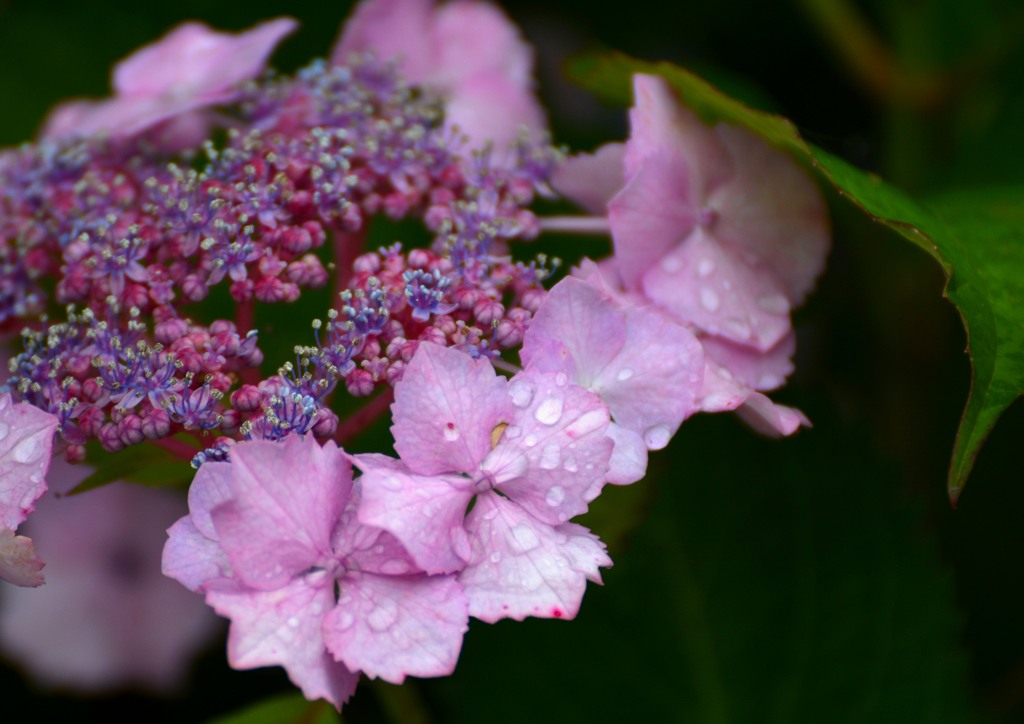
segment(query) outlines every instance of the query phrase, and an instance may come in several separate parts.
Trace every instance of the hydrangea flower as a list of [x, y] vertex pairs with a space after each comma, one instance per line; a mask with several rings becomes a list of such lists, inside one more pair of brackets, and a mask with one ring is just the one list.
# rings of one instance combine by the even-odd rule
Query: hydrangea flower
[[19, 586], [36, 587], [44, 584], [43, 561], [36, 555], [32, 539], [14, 534], [18, 527], [34, 509], [35, 503], [48, 487], [44, 478], [49, 467], [57, 418], [26, 403], [14, 403], [9, 393], [0, 394], [0, 579]]
[[435, 6], [433, 0], [363, 0], [345, 25], [342, 35], [332, 53], [332, 62], [344, 64], [353, 53], [370, 53], [382, 58], [395, 59], [407, 80], [436, 90], [445, 99], [445, 123], [469, 137], [471, 147], [480, 148], [489, 140], [499, 149], [518, 138], [523, 127], [535, 133], [546, 128], [543, 112], [533, 93], [533, 51], [521, 38], [518, 30], [495, 5], [475, 0], [456, 0]]
[[[119, 483], [78, 495], [59, 497], [47, 494], [26, 524], [47, 562], [47, 585], [36, 591], [8, 588], [0, 591], [0, 647], [43, 685], [87, 691], [97, 691], [138, 686], [158, 691], [168, 691], [181, 684], [192, 657], [219, 627], [217, 619], [198, 598], [160, 573], [160, 556], [166, 537], [163, 530], [183, 513], [184, 501], [173, 492]], [[90, 473], [89, 467], [69, 465], [58, 459], [48, 473], [51, 491], [66, 492]]]
[[635, 104], [630, 114], [632, 130], [621, 156], [615, 147], [568, 163], [555, 183], [580, 195], [583, 203], [594, 209], [611, 186], [608, 175], [618, 166], [625, 182], [607, 202], [608, 221], [615, 247], [614, 264], [604, 268], [625, 291], [645, 298], [700, 334], [707, 360], [702, 408], [710, 412], [747, 406], [744, 415], [766, 431], [789, 433], [806, 420], [798, 411], [775, 405], [758, 392], [778, 388], [790, 371], [793, 346], [790, 310], [802, 302], [822, 269], [830, 240], [824, 203], [814, 183], [787, 156], [745, 130], [724, 124], [708, 127], [678, 102], [666, 80], [639, 74], [634, 77]]
[[48, 139], [102, 134], [126, 138], [135, 136], [173, 119], [175, 124], [165, 133], [166, 146], [180, 148], [194, 145], [206, 138], [210, 123], [207, 116], [198, 112], [211, 106], [225, 103], [237, 98], [242, 83], [260, 76], [274, 47], [298, 26], [291, 18], [278, 18], [238, 34], [215, 32], [203, 23], [191, 22], [180, 25], [159, 40], [138, 50], [115, 67], [112, 80], [114, 98], [101, 101], [82, 100], [67, 102], [57, 107], [47, 120], [42, 136]]
[[609, 412], [599, 398], [569, 381], [566, 373], [521, 372], [510, 380], [498, 376], [486, 359], [476, 359], [456, 350], [423, 343], [413, 357], [395, 391], [393, 435], [400, 461], [378, 455], [356, 456], [356, 464], [362, 469], [363, 501], [358, 513], [361, 521], [393, 532], [424, 571], [440, 573], [456, 571], [469, 599], [469, 614], [486, 621], [533, 616], [571, 619], [578, 612], [587, 579], [600, 583], [599, 567], [612, 565], [600, 541], [583, 527], [567, 521], [583, 512], [604, 484], [613, 443], [607, 435]]
[[664, 448], [684, 419], [698, 410], [704, 371], [704, 351], [693, 334], [651, 306], [620, 305], [594, 285], [573, 276], [558, 283], [545, 298], [524, 337], [521, 358], [527, 369], [567, 373], [571, 381], [598, 395], [608, 406], [613, 420], [607, 433], [616, 441], [608, 481], [623, 484], [637, 481], [646, 473], [647, 451]]
[[244, 442], [231, 447], [228, 462], [206, 462], [198, 472], [189, 493], [189, 514], [171, 527], [163, 561], [163, 572], [195, 591], [205, 593], [207, 604], [232, 621], [229, 639], [229, 662], [239, 670], [280, 664], [309, 699], [325, 698], [339, 708], [355, 690], [359, 672], [400, 684], [406, 675], [437, 676], [450, 674], [455, 666], [468, 620], [466, 599], [454, 576], [434, 576], [423, 574], [395, 538], [380, 529], [362, 525], [355, 517], [360, 495], [345, 453], [331, 442], [322, 447], [311, 438], [292, 435], [280, 442], [260, 441]]

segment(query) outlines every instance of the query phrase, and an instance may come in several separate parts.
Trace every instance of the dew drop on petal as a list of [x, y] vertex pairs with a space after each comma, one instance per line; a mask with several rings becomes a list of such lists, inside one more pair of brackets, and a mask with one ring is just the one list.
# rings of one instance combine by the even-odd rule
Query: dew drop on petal
[[782, 294], [776, 293], [768, 293], [760, 296], [757, 301], [758, 306], [764, 311], [770, 314], [782, 315], [788, 314], [790, 310], [788, 300]]
[[656, 425], [646, 429], [643, 436], [646, 445], [651, 450], [659, 450], [665, 447], [671, 438], [671, 433], [669, 429], [666, 425]]
[[617, 381], [624, 382], [628, 380], [634, 375], [634, 371], [630, 368], [627, 367], [620, 370], [617, 375]]
[[716, 311], [719, 306], [719, 300], [718, 296], [714, 290], [705, 287], [700, 292], [700, 301], [702, 305], [707, 311], [712, 312]]
[[539, 539], [534, 531], [530, 527], [523, 525], [518, 525], [513, 528], [511, 532], [516, 545], [524, 552], [535, 549], [540, 543]]
[[510, 381], [509, 391], [510, 396], [514, 405], [520, 408], [524, 408], [528, 406], [533, 399], [534, 391], [533, 385], [521, 379]]
[[519, 426], [513, 425], [509, 425], [504, 432], [504, 438], [511, 440], [518, 438], [522, 434], [522, 430]]
[[547, 470], [552, 470], [559, 466], [560, 460], [560, 448], [558, 444], [554, 443], [548, 443], [543, 449], [539, 462], [540, 468]]
[[292, 615], [287, 621], [288, 626], [292, 628], [298, 628], [300, 622], [298, 618]]
[[491, 554], [489, 558], [491, 562], [496, 564], [500, 562], [502, 558], [502, 553], [496, 551]]
[[556, 507], [564, 501], [565, 497], [565, 490], [560, 486], [551, 486], [545, 497], [545, 502], [552, 507]]
[[700, 277], [707, 277], [714, 271], [715, 267], [714, 261], [709, 258], [704, 258], [699, 261], [697, 268], [697, 272]]
[[537, 421], [547, 425], [553, 425], [557, 423], [562, 416], [563, 404], [561, 397], [554, 397], [543, 401], [537, 408], [534, 414]]
[[523, 444], [527, 447], [532, 447], [537, 444], [537, 440], [536, 436], [532, 434], [528, 434], [523, 440]]
[[7, 436], [10, 430], [10, 426], [6, 423], [0, 422], [0, 441]]
[[398, 608], [396, 603], [390, 599], [382, 599], [377, 605], [366, 617], [367, 623], [371, 629], [380, 632], [384, 631], [391, 627], [396, 621], [398, 616]]
[[574, 473], [578, 471], [578, 466], [574, 457], [570, 455], [571, 456], [567, 456], [564, 462], [563, 467], [567, 472]]
[[402, 481], [398, 477], [392, 476], [383, 478], [381, 485], [388, 490], [399, 492], [403, 487]]
[[338, 620], [338, 624], [341, 629], [347, 629], [351, 627], [354, 623], [355, 620], [354, 615], [348, 612], [342, 612]]
[[555, 381], [557, 386], [563, 387], [567, 384], [568, 380], [567, 374], [563, 372], [559, 372], [556, 376]]
[[40, 457], [41, 451], [41, 447], [32, 436], [23, 440], [16, 445], [11, 452], [11, 455], [16, 462], [27, 464], [36, 460]]
[[682, 266], [682, 261], [675, 255], [670, 255], [663, 258], [660, 263], [662, 270], [671, 274], [678, 272]]
[[742, 320], [734, 319], [729, 319], [724, 322], [723, 327], [723, 331], [732, 338], [741, 341], [745, 341], [749, 339], [751, 335], [751, 326]]

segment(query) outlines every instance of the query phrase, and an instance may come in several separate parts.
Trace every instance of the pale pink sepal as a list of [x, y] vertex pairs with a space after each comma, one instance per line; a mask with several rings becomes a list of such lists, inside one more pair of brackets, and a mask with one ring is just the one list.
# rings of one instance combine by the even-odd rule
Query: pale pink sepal
[[478, 497], [476, 505], [467, 518], [467, 525], [473, 545], [473, 554], [469, 564], [459, 577], [468, 597], [470, 616], [492, 623], [504, 618], [519, 620], [531, 617], [572, 619], [578, 612], [588, 579], [601, 583], [599, 568], [612, 565], [602, 543], [585, 528], [571, 523], [553, 527], [539, 522], [516, 504], [493, 493], [487, 493]]
[[424, 677], [446, 676], [453, 672], [461, 649], [463, 635], [468, 630], [468, 613], [465, 595], [453, 576], [381, 576], [354, 573], [345, 578], [337, 606], [324, 619], [323, 633], [328, 650], [350, 669], [361, 671], [371, 678], [379, 678], [400, 685], [408, 675]]

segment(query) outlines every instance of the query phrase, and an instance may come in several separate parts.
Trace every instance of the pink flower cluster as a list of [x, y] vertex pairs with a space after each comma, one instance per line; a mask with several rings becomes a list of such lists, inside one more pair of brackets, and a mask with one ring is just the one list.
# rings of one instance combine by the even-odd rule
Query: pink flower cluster
[[[645, 477], [650, 452], [664, 448], [693, 413], [734, 410], [766, 434], [790, 434], [808, 420], [765, 396], [789, 376], [795, 343], [789, 311], [803, 301], [824, 266], [829, 229], [816, 187], [789, 158], [740, 128], [701, 124], [661, 78], [637, 75], [629, 141], [566, 160], [543, 137], [544, 119], [532, 91], [530, 50], [495, 6], [473, 0], [364, 0], [343, 32], [330, 63], [316, 62], [292, 78], [258, 78], [274, 45], [294, 28], [285, 18], [232, 37], [189, 23], [123, 62], [114, 73], [114, 99], [63, 106], [52, 116], [41, 143], [0, 155], [0, 323], [25, 325], [24, 351], [11, 361], [10, 395], [0, 397], [0, 504], [0, 578], [23, 586], [41, 584], [41, 561], [16, 529], [41, 494], [56, 429], [69, 460], [81, 460], [90, 437], [112, 452], [144, 441], [193, 452], [176, 434], [216, 443], [195, 457], [187, 514], [171, 526], [162, 569], [231, 621], [228, 658], [235, 668], [281, 665], [304, 694], [342, 707], [362, 675], [400, 684], [407, 676], [444, 676], [454, 671], [470, 616], [483, 620], [576, 617], [586, 588], [612, 562], [598, 536], [575, 522], [607, 484], [628, 485]], [[333, 282], [336, 302], [289, 363], [261, 379], [256, 303], [295, 303], [305, 291]], [[383, 385], [393, 386], [394, 456], [346, 453], [333, 394], [367, 397]], [[610, 232], [614, 256], [581, 264], [547, 291], [555, 260], [514, 261], [509, 246], [550, 229]], [[421, 219], [431, 247], [364, 249], [367, 226], [379, 216]], [[528, 206], [553, 186], [598, 216], [539, 219]], [[235, 317], [203, 322], [203, 302], [221, 284]], [[137, 577], [128, 577], [144, 616], [161, 615]], [[44, 317], [50, 288], [66, 317]], [[205, 140], [230, 116], [226, 142]], [[143, 646], [116, 660], [137, 661]]]

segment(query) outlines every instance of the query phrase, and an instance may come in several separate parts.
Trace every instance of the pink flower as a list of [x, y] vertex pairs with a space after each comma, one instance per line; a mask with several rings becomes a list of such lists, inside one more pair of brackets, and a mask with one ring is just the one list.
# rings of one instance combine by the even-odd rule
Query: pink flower
[[[793, 339], [789, 311], [801, 303], [823, 268], [829, 244], [829, 231], [824, 203], [814, 183], [787, 156], [745, 130], [722, 124], [709, 128], [677, 100], [668, 84], [658, 76], [634, 76], [635, 104], [630, 114], [632, 131], [623, 153], [614, 146], [567, 163], [554, 183], [594, 210], [604, 198], [615, 249], [612, 283], [648, 300], [700, 335], [707, 360], [702, 408], [710, 412], [745, 407], [744, 415], [760, 429], [788, 434], [807, 420], [797, 411], [775, 405], [758, 392], [778, 388], [791, 370]], [[609, 199], [609, 176], [621, 168], [625, 184]]]
[[25, 403], [13, 403], [10, 394], [1, 394], [0, 399], [0, 579], [19, 586], [37, 587], [43, 584], [43, 561], [36, 556], [32, 539], [14, 534], [17, 528], [33, 510], [36, 500], [48, 489], [44, 477], [49, 467], [54, 435], [57, 425], [56, 417]]
[[446, 126], [456, 128], [469, 137], [471, 147], [479, 148], [491, 140], [500, 150], [504, 145], [517, 139], [523, 127], [535, 133], [546, 128], [543, 112], [533, 93], [533, 57], [531, 48], [523, 42], [517, 29], [495, 5], [475, 0], [456, 0], [436, 6], [431, 0], [363, 0], [346, 24], [331, 57], [332, 63], [343, 64], [354, 53], [369, 53], [381, 58], [394, 58], [408, 81], [433, 88], [446, 100]]
[[[163, 530], [184, 512], [184, 502], [171, 492], [118, 483], [79, 495], [61, 497], [45, 496], [27, 523], [47, 561], [47, 585], [38, 591], [11, 589], [0, 592], [0, 646], [43, 685], [95, 691], [134, 686], [168, 692], [181, 683], [192, 657], [218, 629], [218, 621], [199, 599], [160, 574], [160, 557], [165, 537]], [[91, 470], [56, 461], [49, 475], [52, 490], [66, 491], [82, 480]]]
[[322, 449], [311, 437], [290, 436], [280, 443], [265, 441], [244, 442], [231, 447], [230, 462], [203, 464], [189, 492], [190, 514], [171, 527], [164, 555], [164, 572], [205, 596], [208, 604], [232, 621], [228, 647], [231, 666], [242, 669], [280, 664], [309, 699], [324, 698], [339, 707], [354, 692], [359, 672], [400, 684], [406, 675], [437, 676], [450, 674], [455, 667], [468, 620], [465, 597], [454, 576], [429, 576], [422, 573], [396, 539], [382, 530], [359, 524], [354, 514], [360, 497], [346, 454], [329, 441]]
[[395, 388], [393, 431], [401, 461], [378, 455], [357, 456], [356, 463], [362, 470], [363, 499], [359, 520], [394, 533], [422, 569], [439, 573], [457, 571], [468, 596], [470, 614], [485, 621], [532, 616], [573, 618], [578, 611], [587, 580], [600, 582], [599, 567], [612, 565], [599, 540], [583, 527], [567, 522], [584, 511], [603, 486], [613, 443], [606, 435], [609, 419], [606, 405], [581, 387], [569, 383], [566, 373], [523, 372], [508, 380], [498, 376], [488, 362], [449, 348], [422, 343]]
[[617, 303], [595, 286], [572, 276], [554, 286], [533, 318], [524, 339], [521, 356], [526, 369], [567, 373], [571, 381], [598, 395], [609, 408], [612, 419], [608, 432], [615, 442], [608, 479], [610, 483], [625, 484], [637, 481], [646, 473], [647, 451], [661, 449], [667, 444], [685, 418], [700, 409], [698, 404], [704, 373], [704, 351], [692, 333], [652, 307]]
[[52, 110], [41, 135], [48, 139], [104, 134], [122, 138], [133, 137], [164, 123], [162, 140], [175, 149], [192, 146], [206, 138], [211, 118], [203, 109], [232, 101], [237, 97], [239, 85], [258, 76], [275, 46], [298, 26], [293, 19], [281, 18], [257, 26], [241, 34], [219, 33], [198, 22], [183, 23], [159, 40], [139, 50], [116, 66], [112, 81], [115, 97], [101, 101], [69, 101]]

